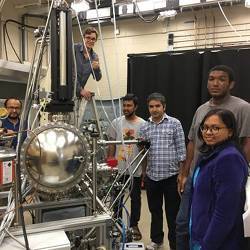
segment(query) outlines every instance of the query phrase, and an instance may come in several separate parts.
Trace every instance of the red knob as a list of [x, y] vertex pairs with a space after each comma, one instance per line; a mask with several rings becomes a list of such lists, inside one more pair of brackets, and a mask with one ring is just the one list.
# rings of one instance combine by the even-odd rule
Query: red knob
[[111, 167], [112, 168], [116, 167], [118, 163], [117, 159], [113, 157], [109, 157], [111, 158], [107, 158], [106, 161], [107, 165]]

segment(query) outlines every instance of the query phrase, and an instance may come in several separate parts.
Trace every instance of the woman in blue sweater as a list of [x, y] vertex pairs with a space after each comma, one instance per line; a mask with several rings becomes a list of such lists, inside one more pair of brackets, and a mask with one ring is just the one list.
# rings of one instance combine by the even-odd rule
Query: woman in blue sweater
[[245, 248], [242, 217], [245, 200], [245, 187], [248, 171], [248, 164], [243, 155], [237, 146], [237, 141], [236, 122], [233, 113], [227, 110], [215, 109], [207, 113], [200, 125], [199, 136], [204, 144], [200, 147], [201, 156], [196, 165], [193, 176], [193, 193], [191, 202], [190, 223], [190, 249], [195, 250], [244, 250]]

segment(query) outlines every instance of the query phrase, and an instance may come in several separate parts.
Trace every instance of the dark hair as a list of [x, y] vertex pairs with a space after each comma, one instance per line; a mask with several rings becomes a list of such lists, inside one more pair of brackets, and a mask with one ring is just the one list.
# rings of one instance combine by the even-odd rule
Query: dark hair
[[[231, 111], [224, 109], [213, 109], [207, 113], [201, 122], [200, 127], [202, 127], [207, 119], [212, 116], [215, 115], [217, 115], [225, 125], [227, 127], [225, 128], [231, 129], [232, 133], [232, 135], [228, 140], [232, 141], [233, 142], [237, 145], [238, 145], [239, 139], [237, 133], [237, 129], [236, 120], [234, 115]], [[201, 139], [203, 143], [200, 149], [201, 152], [205, 152], [209, 150], [209, 148], [205, 143], [203, 139], [201, 130], [199, 128], [198, 132], [198, 136], [200, 140]]]
[[216, 66], [215, 66], [209, 70], [209, 74], [213, 71], [222, 71], [226, 73], [227, 73], [230, 83], [231, 82], [235, 80], [235, 74], [232, 68], [228, 66], [224, 65], [218, 65]]
[[166, 100], [165, 96], [164, 96], [160, 93], [155, 92], [151, 94], [150, 94], [147, 99], [147, 103], [148, 105], [151, 100], [155, 100], [160, 101], [163, 106], [167, 105], [166, 104]]
[[139, 105], [138, 104], [138, 98], [135, 94], [131, 93], [127, 93], [122, 99], [124, 101], [133, 101], [135, 106]]
[[96, 40], [98, 38], [98, 34], [97, 30], [93, 27], [90, 27], [86, 28], [83, 35], [84, 35], [84, 38], [86, 34], [88, 34], [95, 33], [96, 35]]
[[4, 107], [7, 108], [7, 104], [9, 100], [15, 100], [19, 101], [20, 105], [20, 107], [22, 107], [22, 103], [18, 98], [14, 97], [9, 97], [11, 98], [7, 98], [4, 102]]

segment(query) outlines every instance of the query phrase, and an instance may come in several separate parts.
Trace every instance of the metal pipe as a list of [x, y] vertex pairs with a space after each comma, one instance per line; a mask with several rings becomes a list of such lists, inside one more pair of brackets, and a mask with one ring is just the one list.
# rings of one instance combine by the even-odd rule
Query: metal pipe
[[105, 203], [108, 197], [116, 182], [125, 174], [127, 170], [139, 157], [144, 151], [144, 150], [145, 149], [141, 150], [131, 162], [130, 165], [129, 165], [123, 170], [121, 174], [118, 173], [115, 178], [115, 179], [111, 185], [106, 195], [103, 199], [104, 204]]
[[132, 140], [116, 141], [110, 141], [102, 140], [98, 140], [97, 144], [98, 142], [98, 144], [103, 146], [113, 144], [136, 144], [140, 141], [138, 140]]
[[[240, 49], [249, 48], [249, 46], [250, 42], [246, 44], [247, 43], [243, 41], [240, 41], [236, 42], [232, 42], [216, 43], [209, 46], [208, 45], [206, 49], [211, 49], [212, 51], [216, 51], [224, 49], [227, 49], [227, 51], [230, 47]], [[175, 50], [174, 53], [183, 53], [183, 51], [190, 51], [190, 49], [197, 49], [196, 50], [197, 52], [200, 51], [204, 51], [204, 49], [203, 45], [197, 45], [197, 47], [195, 48], [194, 45], [187, 45], [185, 46], [175, 46]], [[187, 50], [183, 50], [184, 47]], [[244, 45], [239, 45], [239, 44], [243, 44]]]
[[96, 94], [92, 93], [91, 104], [92, 102], [92, 107], [94, 111], [95, 116], [98, 130], [100, 138], [103, 139], [103, 134], [101, 128], [99, 116], [96, 105], [95, 95]]
[[[66, 219], [57, 221], [47, 222], [29, 225], [25, 226], [27, 227], [27, 233], [31, 234], [34, 233], [48, 232], [58, 230], [63, 230], [72, 231], [78, 229], [94, 227], [97, 227], [103, 225], [108, 225], [112, 220], [111, 216], [105, 213], [106, 214], [100, 214], [96, 216], [88, 216], [69, 219]], [[14, 227], [9, 230], [10, 234], [11, 233], [15, 236], [22, 235], [23, 233], [20, 227]]]
[[26, 19], [24, 15], [22, 15], [21, 20], [22, 25], [21, 30], [21, 59], [23, 63], [26, 59], [26, 54], [25, 56], [26, 51], [25, 44], [26, 46], [25, 39], [25, 34], [26, 32], [24, 27], [25, 23], [25, 19]]
[[149, 149], [147, 149], [147, 150], [140, 160], [138, 164], [123, 186], [121, 190], [118, 195], [117, 195], [115, 199], [109, 208], [111, 210], [114, 206], [115, 204], [122, 195], [122, 194], [126, 188], [131, 179], [137, 170], [139, 166], [142, 162], [146, 156], [149, 151]]
[[[177, 39], [176, 43], [180, 43], [191, 42], [199, 41], [203, 41], [205, 40], [205, 36], [204, 38], [190, 39], [180, 40], [178, 41]], [[218, 39], [234, 38], [239, 37], [235, 35], [231, 36], [223, 36]], [[214, 38], [207, 38], [207, 40], [211, 40]], [[250, 36], [250, 34], [248, 35], [244, 36], [246, 37]], [[200, 34], [199, 36], [203, 35], [204, 34]], [[245, 42], [247, 42], [246, 39]], [[184, 35], [183, 38], [185, 37]]]
[[[84, 181], [83, 183], [87, 189], [87, 191], [92, 197], [93, 195], [93, 190], [91, 188], [89, 183], [93, 182], [92, 181], [90, 177], [86, 174], [84, 175], [88, 182]], [[96, 197], [96, 201], [98, 206], [106, 213], [110, 214], [110, 211], [108, 209], [98, 197]], [[79, 188], [79, 185], [78, 186]]]
[[[91, 179], [86, 173], [84, 178], [88, 180], [83, 182], [83, 183], [87, 189], [87, 191], [92, 197], [93, 195], [93, 190], [91, 188], [89, 182], [90, 184], [92, 180]], [[111, 214], [110, 210], [106, 207], [98, 197], [96, 197], [97, 204], [99, 205], [99, 206], [105, 213], [110, 215]], [[91, 234], [95, 232], [95, 227], [91, 227], [93, 228], [83, 237], [87, 238], [90, 237]], [[122, 233], [122, 229], [120, 225], [118, 224], [112, 219], [112, 220], [116, 225], [117, 228], [120, 233]], [[80, 188], [82, 188], [79, 185], [77, 186]]]
[[22, 62], [26, 60], [28, 56], [28, 44], [27, 33], [24, 27], [25, 23], [27, 17], [31, 17], [35, 18], [44, 19], [46, 20], [47, 18], [46, 16], [33, 14], [28, 14], [26, 13], [21, 16], [22, 29], [21, 30], [21, 56]]
[[96, 205], [97, 187], [97, 161], [96, 157], [97, 145], [97, 137], [100, 135], [97, 133], [92, 133], [92, 166], [92, 177], [93, 181], [92, 181], [93, 199], [93, 215], [96, 215]]
[[[201, 30], [205, 28], [203, 27], [196, 27], [196, 29], [190, 28], [192, 29], [178, 29], [178, 31], [174, 30], [170, 30], [162, 32], [143, 33], [139, 34], [127, 35], [122, 35], [118, 37], [118, 39], [127, 38], [139, 37], [146, 36], [159, 35], [163, 35], [169, 33], [174, 33], [174, 34], [182, 32], [186, 32], [190, 31]], [[242, 25], [246, 26], [250, 24], [249, 22], [245, 22], [247, 23], [234, 24], [235, 27]], [[219, 25], [214, 28], [228, 28], [228, 25]], [[245, 32], [250, 30], [250, 29], [237, 29], [237, 31], [240, 31]], [[221, 34], [219, 33], [225, 33], [234, 32], [229, 30], [227, 31], [219, 32], [219, 31], [215, 33]], [[102, 40], [111, 40], [114, 38], [112, 37], [107, 37]], [[207, 26], [207, 29], [212, 29], [215, 27], [211, 26]], [[175, 35], [175, 39], [177, 37], [179, 37]], [[209, 34], [208, 32], [207, 34]], [[244, 37], [244, 34], [243, 35]]]
[[[2, 23], [1, 5], [1, 0], [0, 3], [0, 38], [4, 37], [3, 36]], [[0, 40], [0, 57], [2, 60], [2, 42], [3, 42], [1, 38]]]
[[1, 0], [0, 3], [0, 14], [3, 7], [6, 0]]

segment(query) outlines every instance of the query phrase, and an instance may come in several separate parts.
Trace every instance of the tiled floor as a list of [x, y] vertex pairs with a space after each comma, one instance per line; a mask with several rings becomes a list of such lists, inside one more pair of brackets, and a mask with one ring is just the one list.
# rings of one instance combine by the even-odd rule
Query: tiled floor
[[[148, 209], [146, 193], [143, 189], [142, 194], [142, 201], [141, 218], [139, 223], [139, 227], [141, 231], [143, 237], [142, 240], [145, 246], [145, 248], [147, 244], [150, 243], [150, 231], [151, 217], [150, 213]], [[164, 213], [164, 247], [161, 249], [165, 250], [169, 250], [169, 247], [167, 237], [167, 231], [166, 218]], [[126, 205], [129, 209], [130, 202], [129, 200]]]

